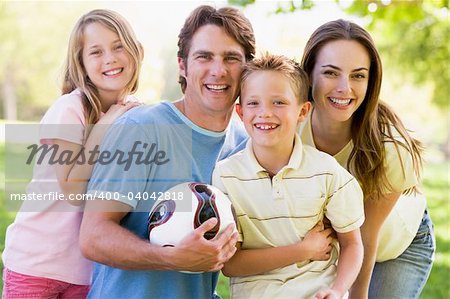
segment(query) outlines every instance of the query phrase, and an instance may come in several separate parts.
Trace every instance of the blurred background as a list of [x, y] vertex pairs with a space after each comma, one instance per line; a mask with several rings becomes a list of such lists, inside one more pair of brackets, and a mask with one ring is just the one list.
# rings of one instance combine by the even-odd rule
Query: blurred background
[[[4, 123], [38, 122], [48, 108], [60, 94], [61, 77], [69, 35], [77, 19], [83, 14], [94, 8], [106, 8], [115, 10], [127, 18], [134, 29], [145, 50], [145, 57], [137, 96], [148, 105], [164, 100], [174, 101], [182, 96], [177, 82], [178, 74], [176, 53], [177, 35], [186, 17], [197, 5], [206, 4], [218, 7], [229, 5], [238, 6], [252, 22], [256, 37], [258, 52], [268, 51], [300, 60], [305, 43], [313, 31], [324, 22], [340, 18], [352, 20], [367, 29], [372, 35], [380, 51], [384, 68], [382, 99], [392, 105], [414, 136], [422, 140], [427, 147], [425, 171], [423, 181], [431, 215], [435, 223], [438, 250], [433, 272], [421, 298], [450, 298], [450, 208], [449, 204], [450, 114], [449, 33], [450, 29], [449, 0], [422, 0], [400, 1], [388, 0], [356, 1], [312, 0], [288, 1], [232, 0], [227, 2], [211, 1], [85, 1], [4, 1], [0, 2], [0, 194], [0, 249], [3, 250], [5, 228], [14, 218], [14, 212], [5, 210]], [[229, 297], [227, 279], [221, 276], [219, 292], [225, 298]]]

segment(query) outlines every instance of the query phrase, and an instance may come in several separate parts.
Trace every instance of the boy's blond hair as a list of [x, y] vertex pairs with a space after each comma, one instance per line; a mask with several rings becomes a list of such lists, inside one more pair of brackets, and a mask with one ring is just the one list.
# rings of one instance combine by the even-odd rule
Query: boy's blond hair
[[289, 81], [294, 94], [300, 103], [305, 103], [308, 99], [309, 80], [307, 75], [301, 67], [299, 63], [282, 55], [276, 55], [266, 52], [259, 57], [248, 62], [244, 65], [240, 83], [240, 88], [242, 89], [245, 82], [252, 73], [259, 71], [271, 71], [278, 72], [285, 76]]

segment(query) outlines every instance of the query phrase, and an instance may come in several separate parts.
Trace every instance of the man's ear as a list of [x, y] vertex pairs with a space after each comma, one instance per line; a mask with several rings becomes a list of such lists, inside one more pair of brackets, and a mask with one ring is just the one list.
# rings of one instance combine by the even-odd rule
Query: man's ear
[[312, 106], [311, 102], [307, 101], [301, 105], [301, 107], [298, 119], [298, 123], [299, 123], [303, 122], [308, 115], [310, 111]]
[[183, 77], [186, 78], [186, 66], [183, 58], [179, 57], [178, 58], [178, 63], [180, 77], [181, 76]]
[[235, 106], [236, 113], [238, 114], [241, 120], [243, 120], [242, 107], [240, 103], [236, 103]]

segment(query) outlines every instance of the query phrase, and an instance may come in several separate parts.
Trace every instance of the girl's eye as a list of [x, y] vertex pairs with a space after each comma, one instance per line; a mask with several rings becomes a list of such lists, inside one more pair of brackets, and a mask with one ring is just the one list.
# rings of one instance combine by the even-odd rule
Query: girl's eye
[[273, 104], [274, 102], [274, 105], [282, 105], [285, 103], [281, 100], [274, 100]]
[[117, 50], [123, 49], [125, 47], [121, 44], [119, 44], [114, 48]]
[[256, 101], [249, 101], [248, 103], [247, 101], [247, 106], [254, 106], [258, 104]]
[[90, 52], [89, 55], [96, 56], [100, 55], [101, 53], [101, 51], [100, 50], [97, 50]]

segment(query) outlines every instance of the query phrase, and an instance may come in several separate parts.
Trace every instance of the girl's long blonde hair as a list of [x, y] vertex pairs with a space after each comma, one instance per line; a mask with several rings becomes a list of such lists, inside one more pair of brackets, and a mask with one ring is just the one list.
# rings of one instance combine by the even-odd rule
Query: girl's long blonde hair
[[102, 110], [101, 102], [100, 102], [98, 90], [88, 76], [83, 63], [83, 51], [84, 31], [87, 25], [94, 23], [98, 23], [103, 25], [118, 35], [126, 51], [130, 54], [132, 65], [134, 70], [133, 75], [127, 87], [126, 94], [134, 93], [138, 87], [138, 80], [143, 57], [142, 47], [136, 38], [134, 32], [128, 22], [119, 14], [111, 10], [97, 9], [89, 12], [81, 17], [76, 24], [71, 34], [69, 42], [62, 86], [62, 94], [66, 94], [71, 92], [76, 89], [80, 90], [82, 94], [82, 99], [86, 117], [86, 124], [94, 124], [99, 120]]
[[[354, 23], [340, 19], [326, 23], [318, 28], [312, 35], [306, 44], [301, 65], [310, 77], [311, 75], [320, 49], [330, 41], [341, 40], [353, 40], [363, 45], [368, 52], [371, 62], [369, 73], [369, 80], [365, 98], [361, 105], [353, 115], [351, 127], [351, 135], [354, 146], [347, 164], [347, 168], [357, 179], [360, 183], [364, 192], [365, 198], [378, 198], [388, 190], [394, 191], [387, 178], [386, 169], [386, 158], [385, 143], [390, 142], [394, 144], [400, 160], [399, 147], [403, 147], [411, 154], [416, 175], [420, 177], [422, 162], [422, 155], [423, 145], [417, 140], [412, 138], [395, 112], [386, 104], [379, 100], [382, 77], [382, 66], [379, 54], [369, 33], [361, 27]], [[417, 185], [402, 192], [407, 193], [417, 190]], [[403, 140], [397, 140], [395, 130], [400, 134]], [[313, 102], [311, 87], [308, 98]]]

